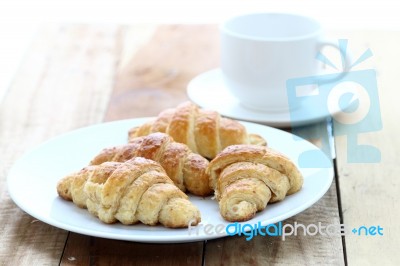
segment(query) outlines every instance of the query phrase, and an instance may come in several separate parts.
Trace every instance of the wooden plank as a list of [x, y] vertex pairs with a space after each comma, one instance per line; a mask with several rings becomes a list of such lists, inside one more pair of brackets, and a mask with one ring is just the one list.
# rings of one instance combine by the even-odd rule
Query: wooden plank
[[[195, 76], [219, 65], [219, 40], [217, 28], [213, 25], [175, 25], [169, 26], [158, 26], [153, 36], [134, 53], [129, 54], [129, 58], [120, 59], [126, 64], [119, 67], [115, 82], [115, 86], [105, 119], [107, 121], [126, 118], [150, 116], [156, 115], [162, 110], [169, 107], [173, 107], [188, 99], [186, 93], [187, 83]], [[134, 39], [128, 36], [135, 33], [135, 27], [127, 30], [127, 39]], [[125, 46], [136, 46], [125, 42]]]
[[6, 175], [13, 162], [30, 148], [51, 137], [72, 129], [94, 123], [98, 123], [102, 120], [112, 86], [116, 62], [117, 46], [115, 42], [118, 28], [111, 26], [63, 26], [52, 25], [41, 28], [18, 71], [17, 75], [0, 106], [0, 188], [1, 202], [2, 206], [0, 210], [0, 261], [2, 265], [53, 265], [58, 264], [66, 241], [67, 232], [48, 225], [34, 219], [18, 208], [12, 201], [6, 190]]
[[400, 79], [398, 72], [398, 63], [400, 59], [400, 53], [398, 46], [400, 39], [400, 32], [366, 31], [348, 34], [349, 44], [356, 59], [368, 46], [375, 56], [360, 64], [357, 69], [376, 69], [377, 75], [381, 114], [383, 122], [383, 129], [379, 131], [359, 134], [357, 138], [359, 144], [365, 144], [377, 147], [381, 153], [381, 162], [375, 163], [352, 164], [347, 162], [347, 148], [349, 144], [345, 136], [336, 137], [337, 162], [340, 184], [340, 191], [342, 202], [344, 221], [350, 228], [364, 225], [368, 227], [380, 225], [383, 229], [384, 236], [362, 236], [350, 235], [346, 237], [347, 259], [349, 265], [400, 265], [400, 256], [398, 249], [400, 234], [398, 223], [400, 216], [398, 209], [400, 181], [398, 177], [400, 170], [399, 162], [400, 154], [400, 126], [398, 121], [400, 113], [398, 103], [400, 96], [398, 86]]
[[70, 233], [62, 260], [61, 265], [155, 265], [202, 265], [203, 242], [199, 242], [187, 244], [147, 244], [90, 237], [74, 233]]
[[[218, 33], [215, 26], [199, 25], [177, 26], [160, 26], [155, 29], [150, 26], [136, 26], [124, 28], [121, 43], [123, 52], [121, 56], [114, 88], [105, 118], [105, 121], [128, 118], [148, 116], [154, 116], [167, 107], [172, 107], [187, 99], [186, 90], [187, 82], [196, 75], [218, 65]], [[95, 264], [106, 265], [118, 263], [123, 266], [124, 262], [135, 265], [201, 265], [203, 252], [203, 242], [180, 244], [161, 244], [157, 245], [108, 240], [71, 234], [62, 258], [62, 265], [86, 265], [87, 261]]]

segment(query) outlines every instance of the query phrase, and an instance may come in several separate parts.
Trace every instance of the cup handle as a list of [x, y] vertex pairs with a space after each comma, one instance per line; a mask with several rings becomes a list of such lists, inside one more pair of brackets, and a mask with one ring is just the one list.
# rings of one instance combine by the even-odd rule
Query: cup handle
[[318, 45], [318, 49], [316, 50], [320, 51], [325, 47], [327, 46], [335, 48], [338, 50], [341, 56], [342, 62], [342, 71], [332, 78], [318, 78], [318, 81], [323, 83], [327, 83], [337, 81], [341, 79], [346, 76], [351, 69], [352, 68], [352, 64], [351, 55], [342, 48], [336, 43], [332, 41], [323, 41], [325, 42], [320, 42]]

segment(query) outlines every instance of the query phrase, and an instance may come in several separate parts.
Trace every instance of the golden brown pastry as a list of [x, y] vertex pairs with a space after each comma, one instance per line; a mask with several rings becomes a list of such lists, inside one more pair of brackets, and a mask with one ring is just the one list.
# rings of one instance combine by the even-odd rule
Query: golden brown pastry
[[142, 157], [159, 162], [173, 182], [184, 192], [187, 190], [192, 193], [199, 196], [208, 196], [212, 191], [209, 185], [209, 177], [205, 171], [209, 162], [204, 158], [199, 155], [194, 153], [184, 144], [174, 142], [170, 136], [164, 133], [153, 133], [147, 136], [139, 137], [132, 139], [130, 143], [126, 145], [104, 149], [90, 162], [93, 166], [108, 161], [124, 162], [135, 157]]
[[196, 225], [201, 221], [199, 210], [188, 200], [188, 196], [175, 186], [172, 181], [166, 174], [163, 168], [156, 162], [141, 157], [137, 157], [124, 163], [116, 162], [106, 162], [99, 165], [91, 165], [74, 174], [70, 175], [59, 181], [57, 188], [58, 194], [63, 198], [67, 200], [72, 200], [74, 203], [83, 208], [87, 207], [88, 211], [96, 216], [102, 221], [106, 223], [112, 223], [119, 221], [124, 224], [133, 224], [139, 222], [149, 225], [155, 225], [159, 223], [167, 227], [176, 228], [187, 227], [189, 224]]
[[168, 109], [160, 113], [154, 121], [147, 122], [141, 126], [132, 128], [129, 132], [129, 141], [139, 136], [144, 136], [154, 132], [164, 132], [171, 136], [175, 141], [186, 144], [193, 152], [210, 159], [214, 158], [221, 150], [228, 146], [236, 144], [243, 144], [266, 145], [266, 141], [261, 136], [253, 134], [247, 134], [245, 127], [237, 121], [226, 118], [222, 118], [218, 112], [201, 109], [191, 102], [185, 102], [173, 109]]
[[264, 209], [268, 202], [275, 202], [283, 200], [286, 195], [295, 193], [301, 189], [303, 182], [303, 178], [300, 172], [292, 161], [282, 154], [269, 148], [255, 145], [232, 145], [223, 150], [216, 158], [211, 161], [207, 169], [210, 176], [210, 186], [215, 189], [215, 194], [220, 206], [220, 212], [224, 219], [228, 221], [245, 221], [254, 217], [255, 213]]

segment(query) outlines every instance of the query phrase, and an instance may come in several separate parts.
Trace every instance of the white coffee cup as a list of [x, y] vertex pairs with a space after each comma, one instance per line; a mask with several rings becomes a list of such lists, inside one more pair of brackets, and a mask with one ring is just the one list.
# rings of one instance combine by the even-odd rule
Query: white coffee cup
[[286, 90], [286, 80], [293, 78], [298, 78], [318, 75], [320, 68], [315, 55], [326, 45], [333, 46], [339, 49], [336, 45], [330, 42], [323, 41], [323, 34], [320, 24], [315, 20], [311, 18], [293, 14], [267, 13], [254, 13], [230, 18], [220, 26], [221, 42], [221, 67], [225, 84], [232, 94], [237, 97], [242, 105], [248, 108], [263, 111], [281, 112], [288, 110], [288, 100]]

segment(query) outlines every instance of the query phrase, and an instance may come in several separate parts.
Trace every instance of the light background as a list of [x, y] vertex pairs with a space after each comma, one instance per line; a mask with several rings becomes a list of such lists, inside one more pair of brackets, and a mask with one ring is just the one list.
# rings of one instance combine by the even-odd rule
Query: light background
[[228, 17], [236, 14], [254, 12], [281, 12], [296, 13], [311, 16], [319, 20], [326, 29], [367, 29], [400, 30], [400, 1], [380, 1], [376, 0], [364, 1], [299, 0], [293, 1], [253, 1], [249, 0], [235, 1], [202, 1], [196, 0], [174, 1], [166, 0], [162, 1], [146, 0], [139, 1], [105, 0], [83, 0], [79, 1], [75, 0], [29, 0], [0, 0], [0, 101], [2, 100], [7, 90], [29, 44], [39, 26], [43, 23], [55, 23], [59, 22], [76, 23], [95, 23], [130, 24], [140, 22], [163, 23], [219, 23]]

